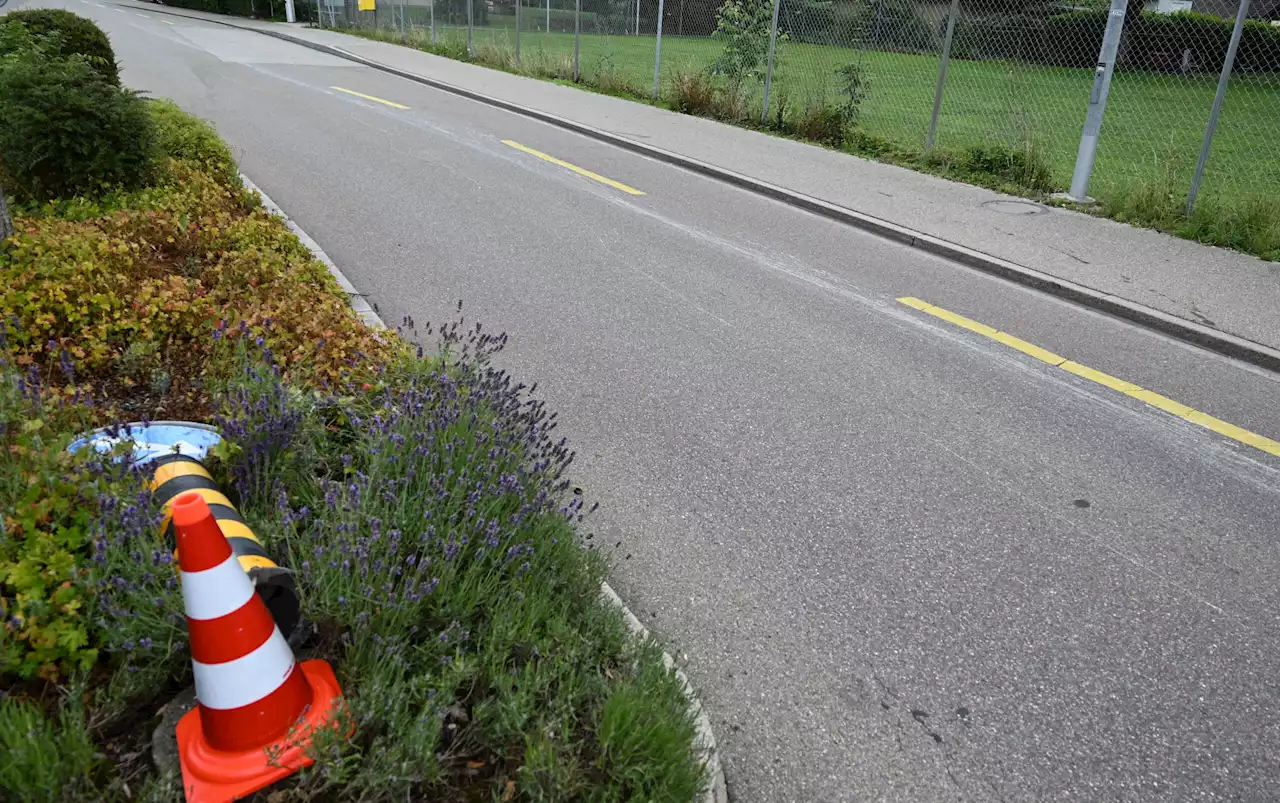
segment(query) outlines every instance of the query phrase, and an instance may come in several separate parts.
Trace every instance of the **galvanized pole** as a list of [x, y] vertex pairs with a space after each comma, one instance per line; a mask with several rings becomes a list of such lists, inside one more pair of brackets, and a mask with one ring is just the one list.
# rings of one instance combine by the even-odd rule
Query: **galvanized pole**
[[943, 90], [947, 74], [955, 27], [958, 14], [959, 0], [952, 0], [950, 8], [943, 46], [931, 120], [927, 136], [926, 151], [931, 151], [934, 145], [942, 100]]
[[1222, 69], [1200, 152], [1198, 158], [1186, 204], [1186, 214], [1192, 213], [1203, 177], [1212, 142], [1220, 116], [1241, 37], [1243, 28], [1250, 6], [1250, 0], [1242, 0], [1240, 5]]
[[551, 0], [546, 0], [546, 27], [545, 32], [548, 33], [550, 32], [551, 7]]
[[517, 66], [520, 62], [520, 10], [523, 0], [515, 0], [515, 55]]
[[429, 0], [431, 37], [431, 43], [433, 47], [437, 44], [437, 34], [434, 11], [434, 4], [435, 0]]
[[654, 71], [653, 100], [656, 104], [659, 98], [659, 86], [661, 53], [662, 31], [662, 27], [664, 12], [664, 0], [659, 0], [658, 5], [658, 16], [656, 30], [655, 65]]
[[579, 67], [580, 61], [580, 24], [581, 0], [575, 0], [575, 7], [574, 30], [575, 34], [574, 49], [574, 83], [580, 81], [580, 71]]
[[639, 37], [640, 33], [640, 0], [636, 0], [635, 21], [635, 36]]
[[781, 0], [774, 0], [771, 30], [769, 45], [767, 67], [764, 86], [764, 93], [761, 120], [762, 126], [767, 120], [768, 106], [772, 75], [774, 67], [775, 51], [779, 16]]
[[400, 8], [401, 38], [403, 43], [407, 42], [407, 34], [406, 15], [407, 7], [406, 0], [402, 0]]
[[473, 18], [474, 4], [477, 0], [467, 0], [467, 50], [468, 56], [474, 56], [473, 43]]
[[1088, 186], [1096, 155], [1096, 151], [1125, 17], [1128, 0], [1111, 0], [1111, 6], [1097, 64], [1071, 185], [1066, 198], [1078, 203], [1086, 203], [1090, 201], [1087, 194]]

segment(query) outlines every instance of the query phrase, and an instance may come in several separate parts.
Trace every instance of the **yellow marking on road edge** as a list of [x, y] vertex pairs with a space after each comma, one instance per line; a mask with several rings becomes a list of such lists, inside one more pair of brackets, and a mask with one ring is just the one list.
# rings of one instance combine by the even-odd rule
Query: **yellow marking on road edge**
[[407, 109], [410, 107], [374, 96], [337, 86], [331, 86], [330, 89], [345, 93], [368, 100], [380, 103], [398, 109]]
[[599, 182], [632, 195], [639, 196], [645, 195], [645, 193], [622, 183], [612, 180], [590, 171], [533, 149], [511, 140], [502, 140], [503, 144], [534, 156], [543, 160], [572, 171], [578, 174]]
[[1058, 366], [1065, 362], [1066, 358], [1004, 332], [998, 332], [993, 336], [995, 340], [1035, 358], [1054, 366]]
[[1221, 420], [1169, 398], [1126, 381], [1067, 359], [1014, 336], [951, 312], [913, 297], [901, 297], [898, 302], [989, 338], [1083, 378], [1141, 401], [1149, 405], [1221, 435], [1273, 455], [1280, 456], [1280, 442], [1271, 439]]

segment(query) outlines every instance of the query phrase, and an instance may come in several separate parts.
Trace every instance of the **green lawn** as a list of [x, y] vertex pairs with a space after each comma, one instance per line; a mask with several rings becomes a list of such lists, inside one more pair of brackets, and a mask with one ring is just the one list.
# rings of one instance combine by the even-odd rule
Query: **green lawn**
[[[1048, 162], [1056, 182], [1065, 187], [1070, 181], [1092, 79], [1092, 70], [1047, 67], [1006, 62], [952, 61], [938, 127], [938, 145], [949, 150], [993, 142], [1019, 146], [1029, 139]], [[1122, 70], [1114, 78], [1091, 187], [1092, 193], [1106, 199], [1122, 188], [1169, 181], [1176, 195], [1187, 191], [1217, 83], [1214, 75], [1181, 76]], [[784, 43], [779, 48], [771, 101], [786, 97], [792, 107], [822, 100], [839, 101], [835, 70], [853, 60], [861, 63], [867, 76], [867, 96], [862, 105], [862, 125], [867, 132], [908, 148], [923, 149], [927, 133], [938, 69], [937, 56], [857, 50], [823, 45]], [[1280, 193], [1280, 76], [1246, 75], [1232, 82], [1206, 173], [1205, 192], [1229, 199]], [[603, 71], [616, 71], [643, 92], [652, 91], [654, 37], [587, 34], [587, 19], [581, 39], [581, 70], [589, 83]], [[707, 67], [720, 51], [720, 43], [707, 38], [665, 36], [662, 43], [662, 80], [681, 70], [697, 70]], [[522, 30], [521, 49], [526, 56], [537, 49], [554, 56], [572, 56], [573, 34]], [[489, 42], [515, 49], [514, 19], [490, 15], [490, 25], [474, 30], [476, 46]], [[439, 37], [465, 37], [465, 28], [440, 27]], [[526, 10], [529, 25], [545, 26], [545, 14]], [[558, 9], [553, 9], [553, 28], [559, 26]]]

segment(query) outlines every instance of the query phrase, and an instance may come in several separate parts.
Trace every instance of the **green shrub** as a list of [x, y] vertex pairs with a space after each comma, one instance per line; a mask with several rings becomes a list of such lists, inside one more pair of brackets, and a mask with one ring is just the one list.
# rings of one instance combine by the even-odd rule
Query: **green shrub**
[[85, 726], [83, 711], [70, 699], [55, 722], [34, 705], [14, 699], [0, 699], [0, 753], [5, 757], [0, 763], [0, 799], [33, 803], [54, 803], [81, 798], [92, 788], [90, 777], [100, 759]]
[[1046, 192], [1055, 189], [1051, 173], [1042, 157], [1031, 147], [1019, 149], [996, 145], [969, 147], [961, 156], [955, 166], [961, 173], [975, 174], [1010, 183], [1029, 190]]
[[185, 112], [170, 100], [152, 100], [147, 106], [154, 128], [156, 145], [160, 154], [188, 163], [213, 176], [229, 187], [240, 187], [241, 183], [237, 166], [229, 148], [220, 138], [209, 123]]
[[21, 377], [8, 370], [0, 373], [0, 446], [6, 458], [0, 462], [0, 518], [4, 523], [4, 538], [0, 539], [0, 612], [4, 637], [0, 641], [0, 676], [53, 679], [92, 667], [98, 655], [90, 640], [87, 621], [88, 583], [81, 566], [87, 563], [90, 528], [99, 484], [77, 468], [82, 462], [63, 452], [70, 439], [59, 432], [73, 431], [85, 419], [74, 416], [73, 408], [47, 404], [32, 376]]
[[[1130, 37], [1130, 47], [1147, 68], [1172, 71], [1182, 69], [1184, 50], [1190, 57], [1189, 69], [1201, 72], [1218, 72], [1223, 65], [1235, 21], [1205, 14], [1184, 11], [1171, 14], [1144, 14], [1126, 37]], [[1248, 20], [1243, 30], [1234, 69], [1243, 72], [1280, 70], [1280, 30], [1262, 21]]]
[[1107, 20], [1107, 11], [1080, 11], [1050, 17], [1046, 22], [1044, 36], [1037, 37], [1038, 47], [1035, 56], [1035, 60], [1048, 65], [1064, 67], [1091, 67], [1096, 64]]
[[715, 86], [706, 73], [693, 71], [676, 71], [669, 81], [671, 101], [675, 110], [687, 114], [703, 116], [713, 116], [715, 108]]
[[107, 36], [93, 21], [65, 10], [40, 8], [16, 10], [3, 17], [5, 24], [20, 24], [36, 37], [50, 37], [52, 41], [51, 51], [61, 55], [79, 54], [85, 58], [97, 73], [114, 85], [119, 85], [118, 70], [114, 53]]
[[16, 199], [41, 201], [76, 195], [97, 195], [115, 186], [136, 187], [145, 183], [153, 173], [153, 128], [142, 100], [136, 94], [103, 81], [83, 59], [51, 56], [34, 47], [0, 57], [0, 164], [0, 181]]
[[846, 134], [846, 116], [843, 108], [820, 103], [814, 103], [804, 108], [801, 112], [788, 126], [793, 134], [801, 138], [834, 146], [843, 144]]
[[937, 48], [938, 38], [931, 25], [917, 13], [916, 6], [908, 0], [872, 0], [872, 2], [859, 3], [857, 7], [860, 17], [856, 24], [857, 28], [875, 48], [911, 52], [932, 52]]
[[50, 217], [16, 217], [18, 233], [0, 259], [0, 320], [14, 320], [6, 348], [8, 359], [19, 365], [56, 366], [56, 350], [66, 348], [86, 381], [104, 382], [123, 394], [136, 372], [140, 348], [158, 353], [169, 367], [173, 400], [196, 392], [215, 345], [212, 334], [216, 321], [245, 322], [254, 336], [263, 335], [286, 373], [331, 381], [351, 367], [347, 363], [362, 352], [372, 364], [393, 348], [360, 324], [325, 268], [314, 260], [280, 220], [260, 211], [247, 212], [240, 189], [183, 161], [174, 160], [167, 183], [114, 199], [115, 212], [73, 221]]

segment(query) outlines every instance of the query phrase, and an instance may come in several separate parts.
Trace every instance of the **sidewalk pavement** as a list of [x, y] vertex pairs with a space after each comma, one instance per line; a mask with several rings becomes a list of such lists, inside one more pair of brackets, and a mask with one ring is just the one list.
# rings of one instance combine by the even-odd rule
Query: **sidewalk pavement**
[[264, 31], [301, 42], [340, 49], [379, 64], [609, 132], [620, 137], [688, 157], [996, 257], [1000, 259], [1274, 349], [1280, 349], [1280, 264], [1067, 210], [1033, 205], [1019, 198], [818, 147], [638, 103], [451, 60], [409, 48], [320, 29], [182, 10], [173, 13]]

